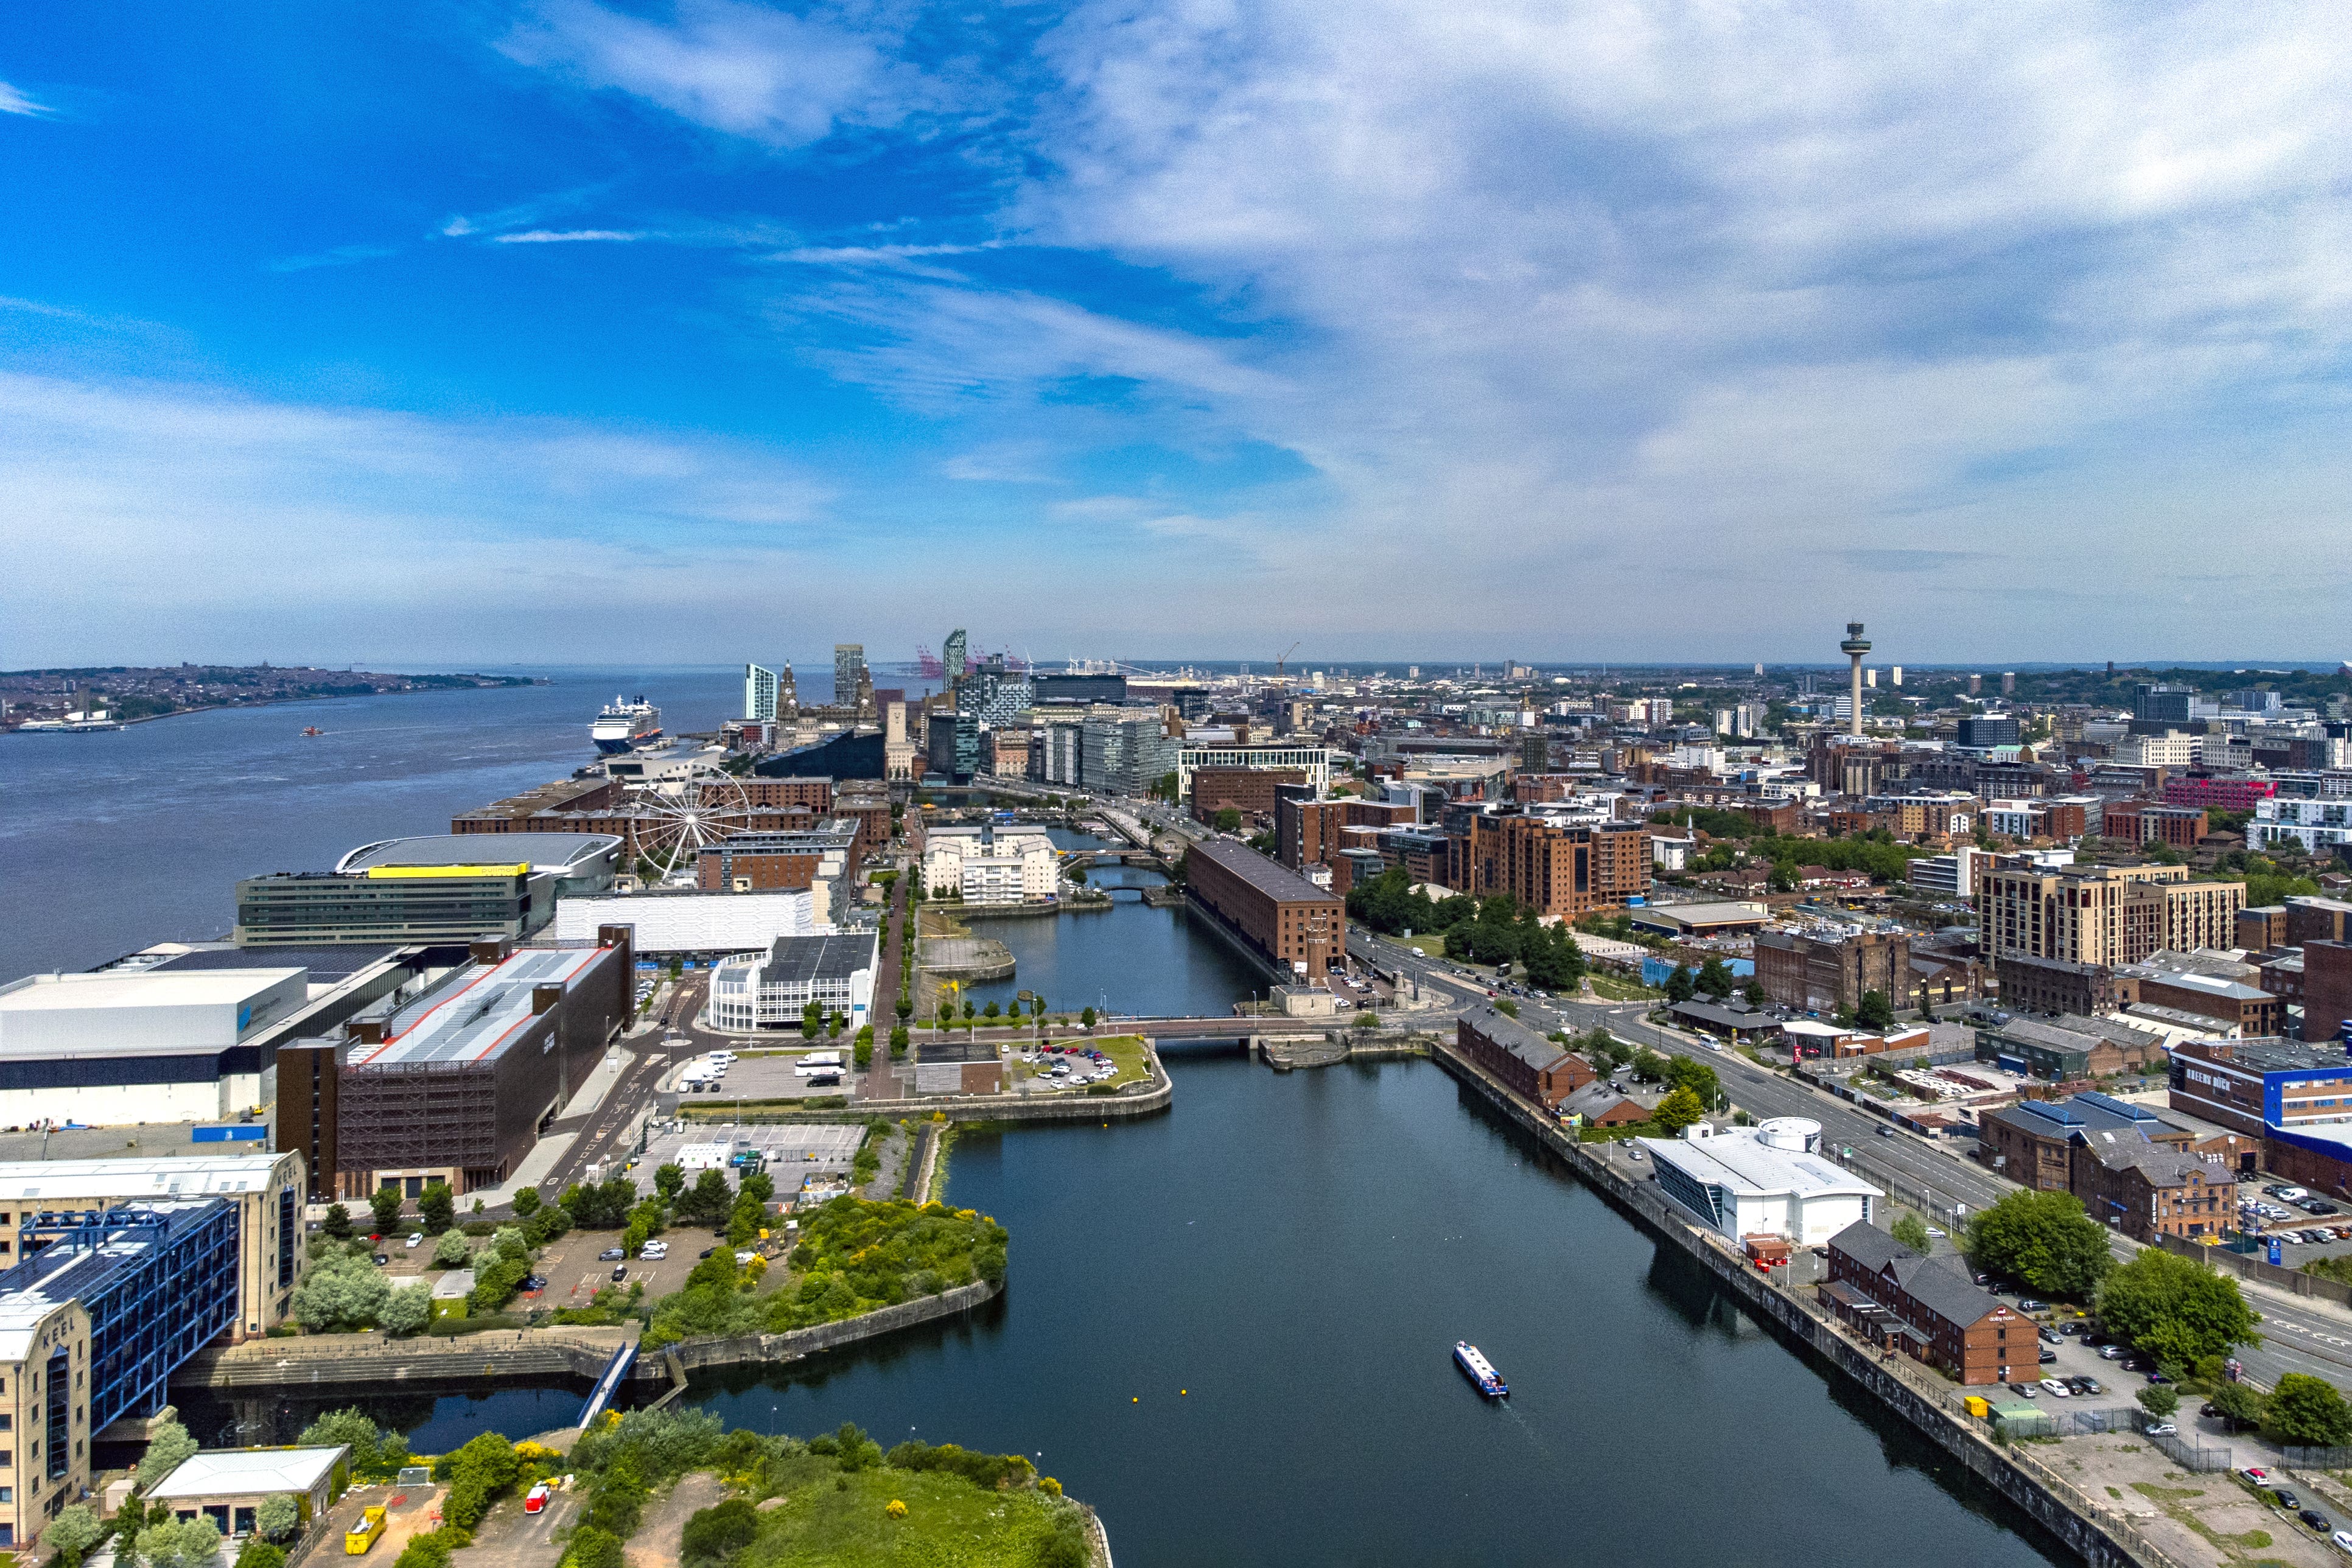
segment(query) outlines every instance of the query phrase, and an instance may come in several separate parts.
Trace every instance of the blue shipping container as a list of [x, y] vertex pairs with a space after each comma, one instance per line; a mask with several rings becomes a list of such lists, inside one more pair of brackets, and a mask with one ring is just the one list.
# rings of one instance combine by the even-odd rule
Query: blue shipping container
[[192, 1142], [200, 1143], [212, 1142], [258, 1142], [266, 1141], [268, 1134], [267, 1124], [238, 1124], [221, 1126], [197, 1126], [192, 1129]]

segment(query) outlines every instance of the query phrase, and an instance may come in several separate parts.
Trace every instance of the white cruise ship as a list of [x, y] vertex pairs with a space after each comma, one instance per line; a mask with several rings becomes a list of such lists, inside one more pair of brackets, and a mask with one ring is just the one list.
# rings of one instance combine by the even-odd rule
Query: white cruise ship
[[630, 752], [661, 738], [661, 712], [641, 695], [630, 700], [617, 695], [612, 703], [604, 707], [591, 728], [591, 737], [600, 752], [613, 754]]

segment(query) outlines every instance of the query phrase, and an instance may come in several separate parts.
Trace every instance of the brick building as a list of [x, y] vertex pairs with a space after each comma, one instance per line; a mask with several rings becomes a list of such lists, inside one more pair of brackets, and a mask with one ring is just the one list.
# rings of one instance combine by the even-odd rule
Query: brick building
[[1220, 809], [1238, 810], [1244, 822], [1275, 815], [1277, 785], [1306, 786], [1307, 778], [1304, 770], [1210, 767], [1195, 768], [1192, 781], [1191, 815], [1203, 824], [1212, 823]]
[[2137, 1002], [2151, 1005], [2172, 1008], [2213, 1018], [2220, 1023], [2237, 1026], [2244, 1037], [2275, 1037], [2282, 1033], [2285, 1016], [2285, 1000], [2266, 991], [2241, 982], [2194, 972], [2153, 970], [2134, 976]]
[[696, 868], [697, 886], [704, 890], [750, 892], [796, 890], [810, 888], [824, 873], [830, 856], [842, 879], [855, 880], [862, 859], [858, 824], [840, 819], [830, 819], [807, 831], [744, 834], [725, 839], [698, 852]]
[[817, 815], [831, 812], [835, 795], [834, 780], [829, 777], [748, 777], [727, 784], [707, 784], [702, 789], [703, 805], [726, 805], [739, 798], [751, 806], [773, 810], [802, 808]]
[[1417, 822], [1416, 807], [1407, 804], [1342, 797], [1317, 800], [1304, 785], [1277, 784], [1273, 792], [1277, 859], [1295, 871], [1313, 862], [1328, 860], [1340, 847], [1362, 847], [1345, 836], [1345, 829], [1413, 826]]
[[2113, 1013], [2127, 1000], [2109, 966], [2020, 955], [2000, 957], [1996, 965], [2000, 999], [2004, 1007], [2021, 1012], [2096, 1016]]
[[1924, 1258], [1864, 1220], [1840, 1231], [1829, 1243], [1829, 1279], [1819, 1288], [1823, 1300], [1838, 1316], [1878, 1343], [1940, 1367], [1967, 1385], [2039, 1381], [2037, 1325], [1975, 1285], [1957, 1259]]
[[2143, 799], [2123, 799], [2105, 802], [2099, 831], [2105, 837], [2141, 845], [2158, 842], [2184, 851], [2193, 849], [2207, 832], [2207, 814], [2202, 806], [2168, 805]]
[[2303, 943], [2302, 998], [2304, 1009], [2303, 1037], [2315, 1045], [2336, 1040], [2347, 1020], [2352, 1020], [2352, 942], [2315, 940]]
[[1192, 846], [1184, 858], [1186, 889], [1194, 906], [1215, 917], [1230, 936], [1276, 971], [1318, 982], [1344, 960], [1345, 923], [1343, 900], [1297, 873], [1231, 840], [1213, 839]]
[[1549, 1109], [1600, 1077], [1589, 1062], [1494, 1007], [1486, 1005], [1462, 1016], [1457, 1023], [1457, 1043], [1464, 1053], [1517, 1093]]
[[2244, 902], [2244, 883], [2190, 880], [2186, 868], [2158, 866], [2074, 866], [2047, 869], [2004, 858], [1980, 875], [1978, 898], [1981, 952], [1997, 961], [2015, 957], [2047, 958], [2111, 966], [2140, 963], [2158, 951], [2225, 946], [2235, 934], [2235, 916]]
[[1909, 951], [1905, 933], [1861, 932], [1829, 938], [1768, 930], [1756, 935], [1754, 958], [1757, 980], [1772, 1002], [1797, 1010], [1827, 1013], [1857, 1009], [1864, 994], [1874, 990], [1895, 1005], [1901, 1006], [1909, 992]]
[[1515, 812], [1472, 814], [1456, 848], [1460, 863], [1451, 886], [1484, 898], [1505, 893], [1547, 918], [1578, 919], [1587, 913], [1620, 906], [1649, 891], [1652, 869], [1646, 823], [1632, 822], [1561, 826]]
[[2284, 904], [2241, 909], [2235, 920], [2232, 946], [2249, 952], [2263, 952], [2287, 945], [2289, 911]]
[[2192, 1131], [2166, 1122], [2147, 1108], [2098, 1093], [2082, 1093], [2062, 1101], [2024, 1100], [1979, 1114], [1978, 1159], [2003, 1175], [2032, 1190], [2069, 1192], [2095, 1217], [2146, 1243], [2160, 1233], [2188, 1237], [2217, 1229], [2234, 1210], [2234, 1181], [2229, 1166], [2201, 1157]]
[[2301, 946], [2315, 941], [2338, 942], [2352, 940], [2352, 902], [2317, 896], [2294, 896], [2284, 900], [2285, 928], [2284, 943]]

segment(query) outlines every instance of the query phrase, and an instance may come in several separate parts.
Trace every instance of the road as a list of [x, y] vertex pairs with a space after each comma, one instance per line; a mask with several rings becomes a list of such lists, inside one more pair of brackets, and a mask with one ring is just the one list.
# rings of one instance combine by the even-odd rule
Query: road
[[[1825, 1093], [1765, 1068], [1731, 1051], [1648, 1023], [1646, 1004], [1518, 999], [1522, 1020], [1544, 1032], [1604, 1027], [1627, 1042], [1702, 1060], [1715, 1068], [1733, 1103], [1759, 1117], [1800, 1116], [1820, 1122], [1827, 1152], [1852, 1152], [1842, 1160], [1868, 1177], [1927, 1196], [1946, 1218], [1955, 1203], [1972, 1214], [2019, 1187], [1967, 1160], [1964, 1152], [1897, 1129]], [[2264, 1345], [2242, 1352], [2240, 1358], [2255, 1380], [2271, 1384], [2284, 1372], [2301, 1372], [2352, 1388], [2352, 1314], [2251, 1285], [2246, 1295], [2263, 1317]], [[1465, 1000], [1484, 1000], [1485, 987], [1405, 946], [1350, 927], [1349, 952], [1360, 960], [1410, 973], [1425, 985]], [[2110, 1240], [2118, 1258], [2129, 1258], [2140, 1244], [2117, 1235]]]

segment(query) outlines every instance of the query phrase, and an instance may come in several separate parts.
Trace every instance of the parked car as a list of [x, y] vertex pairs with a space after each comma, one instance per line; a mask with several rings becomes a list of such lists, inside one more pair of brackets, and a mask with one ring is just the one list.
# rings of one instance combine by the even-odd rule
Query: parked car
[[2159, 1371], [2150, 1368], [2145, 1373], [2147, 1382], [2151, 1385], [2167, 1384], [2173, 1381]]
[[425, 1238], [422, 1232], [415, 1232], [408, 1236], [405, 1241], [405, 1248], [413, 1250], [421, 1246]]
[[2292, 1510], [2300, 1508], [2300, 1500], [2297, 1494], [2289, 1489], [2279, 1487], [2273, 1491], [2273, 1499], [2275, 1504], [2284, 1510]]
[[2089, 1396], [2098, 1396], [2105, 1392], [2104, 1385], [2095, 1377], [2084, 1375], [2073, 1380], [2077, 1386], [2078, 1393]]
[[535, 1292], [542, 1290], [546, 1288], [547, 1282], [543, 1277], [534, 1274], [526, 1277], [521, 1285], [521, 1289], [527, 1292]]
[[2042, 1379], [2041, 1386], [2054, 1397], [2069, 1397], [2073, 1391], [2059, 1378], [2053, 1376]]
[[2352, 1554], [2352, 1531], [2338, 1530], [2330, 1536], [2331, 1544], [2342, 1552]]
[[598, 1260], [607, 1262], [625, 1259], [626, 1256], [625, 1249], [617, 1247], [604, 1248], [598, 1254]]
[[2084, 1325], [2079, 1321], [2069, 1321], [2060, 1326], [2059, 1333], [2068, 1336], [2078, 1336], [2084, 1332]]
[[2041, 1364], [2054, 1363], [2058, 1360], [2056, 1351], [2047, 1348], [2040, 1348], [2038, 1355], [2038, 1360]]
[[2046, 1304], [2039, 1300], [2029, 1298], [2022, 1298], [2018, 1304], [2018, 1310], [2027, 1313], [2035, 1313], [2046, 1310]]
[[712, 1256], [716, 1249], [715, 1247], [704, 1247], [698, 1255], [698, 1259], [707, 1259]]
[[627, 1270], [625, 1263], [614, 1266], [610, 1278], [616, 1282], [625, 1280], [627, 1277]]
[[2161, 1421], [2149, 1424], [2143, 1428], [2144, 1434], [2151, 1436], [2178, 1436], [2178, 1427], [2174, 1423], [2168, 1421]]
[[2316, 1510], [2305, 1508], [2300, 1510], [2297, 1517], [2306, 1525], [2317, 1531], [2326, 1532], [2332, 1531], [2332, 1522], [2327, 1516]]
[[2270, 1484], [2271, 1479], [2267, 1471], [2261, 1467], [2248, 1466], [2240, 1470], [2238, 1474], [2251, 1485], [2260, 1488], [2267, 1488]]
[[2063, 1342], [2061, 1337], [2056, 1331], [2045, 1327], [2041, 1330], [2038, 1336], [2042, 1343], [2051, 1346], [2059, 1346]]
[[388, 1266], [390, 1259], [387, 1254], [382, 1253], [374, 1254], [373, 1262], [378, 1266]]
[[2123, 1347], [2113, 1344], [2100, 1346], [2097, 1352], [2102, 1359], [2112, 1362], [2122, 1360], [2127, 1353]]

